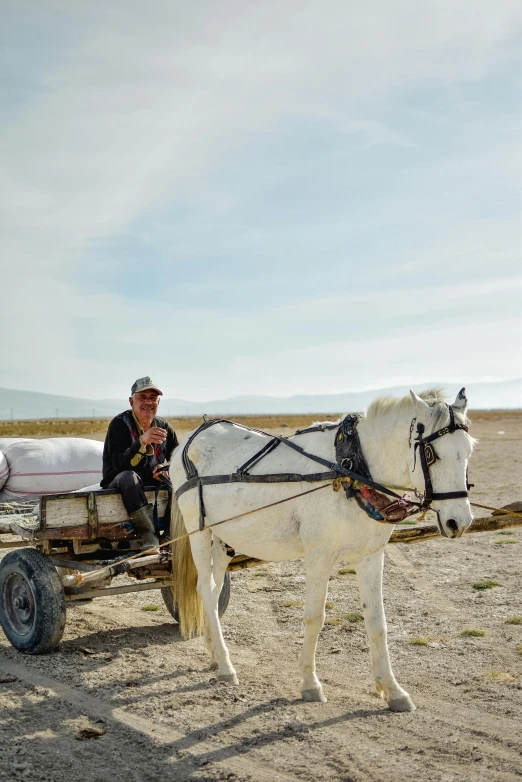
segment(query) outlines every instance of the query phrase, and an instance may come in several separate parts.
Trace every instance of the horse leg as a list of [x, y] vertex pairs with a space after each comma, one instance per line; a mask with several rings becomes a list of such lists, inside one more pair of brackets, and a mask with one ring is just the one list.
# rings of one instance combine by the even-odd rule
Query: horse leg
[[377, 691], [381, 697], [385, 698], [391, 711], [414, 711], [415, 707], [408, 693], [400, 687], [395, 678], [391, 666], [387, 643], [387, 629], [382, 596], [382, 581], [384, 554], [382, 550], [374, 554], [370, 555], [357, 564], [357, 578], [363, 607], [366, 630], [369, 639], [371, 660]]
[[204, 620], [203, 635], [205, 646], [210, 658], [210, 662], [209, 666], [212, 671], [218, 669], [218, 663], [215, 661], [210, 626], [205, 612]]
[[299, 660], [299, 666], [302, 679], [301, 695], [304, 701], [311, 701], [326, 702], [321, 683], [316, 675], [315, 656], [318, 636], [323, 626], [325, 617], [325, 604], [329, 577], [333, 561], [332, 554], [316, 554], [305, 558], [306, 576], [306, 599], [304, 616], [305, 624], [304, 640]]
[[[226, 551], [226, 546], [220, 539], [213, 536], [212, 543], [212, 570], [218, 596], [218, 604], [223, 584], [225, 575], [230, 559]], [[214, 651], [212, 643], [209, 623], [205, 613], [204, 632], [204, 639], [207, 650], [211, 659], [210, 666], [211, 669], [218, 669], [218, 664], [214, 657]], [[218, 616], [219, 614], [219, 606], [218, 608]]]
[[[207, 530], [197, 536], [193, 536], [191, 540], [192, 553], [198, 573], [197, 589], [202, 600], [205, 616], [205, 642], [210, 652], [212, 667], [218, 667], [218, 681], [224, 681], [234, 684], [238, 684], [236, 672], [231, 663], [228, 651], [224, 641], [218, 613], [218, 602], [227, 562], [222, 548], [218, 540], [213, 547], [211, 531]], [[214, 561], [211, 560], [214, 553]]]

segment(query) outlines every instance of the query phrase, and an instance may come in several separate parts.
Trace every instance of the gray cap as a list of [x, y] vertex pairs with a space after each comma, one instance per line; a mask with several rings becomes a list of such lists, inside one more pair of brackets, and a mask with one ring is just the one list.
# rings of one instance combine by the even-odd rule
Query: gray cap
[[157, 387], [149, 376], [145, 376], [147, 377], [138, 378], [132, 386], [131, 391], [131, 395], [140, 392], [147, 390], [155, 390], [159, 395], [163, 395], [163, 392]]

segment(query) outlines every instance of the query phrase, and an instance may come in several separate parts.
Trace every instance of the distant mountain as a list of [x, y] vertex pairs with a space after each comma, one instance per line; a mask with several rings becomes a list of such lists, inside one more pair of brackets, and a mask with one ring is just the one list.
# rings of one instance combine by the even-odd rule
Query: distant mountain
[[[252, 396], [241, 396], [204, 402], [194, 402], [173, 398], [162, 398], [160, 412], [166, 416], [201, 415], [205, 413], [212, 415], [269, 414], [294, 414], [321, 413], [325, 414], [362, 411], [372, 400], [381, 395], [402, 396], [408, 392], [409, 386], [398, 386], [342, 394], [300, 395], [288, 397]], [[127, 408], [127, 399], [116, 400], [112, 399], [95, 400], [0, 388], [0, 420], [15, 419], [112, 417]], [[470, 383], [466, 387], [471, 409], [510, 409], [522, 407], [522, 379], [493, 383]], [[442, 387], [450, 397], [454, 397], [459, 389], [459, 385], [453, 383], [433, 382], [414, 386], [413, 390], [417, 392], [429, 387]]]

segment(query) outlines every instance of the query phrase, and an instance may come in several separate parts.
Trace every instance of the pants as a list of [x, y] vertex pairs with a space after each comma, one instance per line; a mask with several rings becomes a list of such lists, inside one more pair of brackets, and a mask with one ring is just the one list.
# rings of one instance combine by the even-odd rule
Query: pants
[[137, 473], [132, 470], [127, 470], [118, 474], [107, 487], [109, 489], [117, 489], [121, 494], [123, 503], [127, 512], [129, 515], [149, 503], [145, 495], [143, 480]]

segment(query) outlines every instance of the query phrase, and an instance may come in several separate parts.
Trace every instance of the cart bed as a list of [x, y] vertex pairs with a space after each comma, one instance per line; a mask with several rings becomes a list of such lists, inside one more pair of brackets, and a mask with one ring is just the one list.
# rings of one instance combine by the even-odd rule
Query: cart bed
[[[14, 534], [33, 542], [49, 540], [66, 540], [93, 541], [100, 538], [116, 541], [126, 539], [135, 531], [121, 499], [121, 495], [116, 490], [96, 490], [92, 491], [58, 494], [41, 497], [39, 517], [21, 518], [16, 515], [11, 515], [0, 521], [0, 534]], [[158, 496], [158, 518], [162, 523], [168, 501], [168, 493], [166, 489], [160, 489]], [[145, 491], [148, 502], [155, 503], [155, 490]]]

